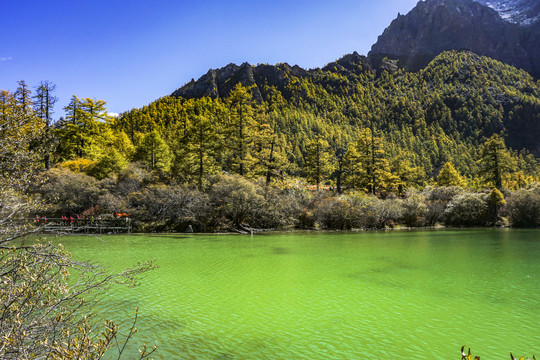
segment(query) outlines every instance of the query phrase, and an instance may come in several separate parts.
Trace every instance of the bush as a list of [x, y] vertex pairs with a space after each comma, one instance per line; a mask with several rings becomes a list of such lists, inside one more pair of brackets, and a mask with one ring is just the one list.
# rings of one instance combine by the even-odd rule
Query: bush
[[255, 184], [239, 176], [234, 175], [221, 175], [216, 183], [213, 184], [209, 192], [210, 200], [215, 218], [218, 222], [217, 226], [228, 228], [237, 228], [241, 226], [239, 225], [256, 227], [260, 224], [258, 216], [264, 208], [265, 200], [263, 196], [258, 193]]
[[328, 229], [347, 230], [353, 228], [356, 221], [351, 204], [344, 200], [332, 197], [332, 198], [323, 199], [317, 203], [314, 212], [314, 221], [323, 228]]
[[363, 194], [355, 194], [346, 198], [351, 205], [354, 218], [354, 227], [358, 227], [368, 229], [382, 229], [388, 227], [386, 226], [393, 227], [398, 222], [402, 215], [402, 209], [398, 199], [392, 199], [382, 200], [374, 196], [370, 196]]
[[451, 199], [460, 194], [464, 193], [464, 191], [461, 187], [455, 186], [444, 186], [442, 187], [427, 187], [423, 192], [426, 202], [426, 207], [424, 215], [424, 224], [428, 226], [433, 226], [439, 223], [443, 223], [446, 221], [445, 210]]
[[464, 194], [456, 195], [448, 204], [444, 212], [447, 224], [455, 226], [484, 226], [488, 224], [491, 219], [489, 205], [489, 194], [467, 193]]
[[167, 231], [174, 230], [183, 232], [191, 224], [197, 231], [205, 231], [207, 225], [209, 209], [208, 200], [207, 196], [187, 187], [174, 185], [167, 186], [163, 185], [151, 185], [139, 192], [131, 193], [129, 199], [132, 213], [134, 218], [138, 220], [139, 226], [151, 227], [143, 230], [154, 230]]
[[407, 198], [403, 200], [402, 205], [402, 220], [405, 225], [411, 227], [415, 227], [422, 226], [425, 222], [424, 216], [425, 216], [427, 209], [425, 196], [413, 190], [409, 190]]
[[529, 190], [519, 190], [512, 193], [507, 201], [506, 211], [509, 216], [509, 219], [512, 226], [517, 227], [536, 227], [540, 225], [540, 190], [536, 189], [531, 189]]
[[40, 180], [44, 183], [36, 190], [42, 195], [47, 204], [51, 204], [50, 212], [52, 216], [60, 217], [60, 216], [81, 214], [85, 210], [95, 206], [99, 197], [103, 192], [99, 185], [99, 182], [94, 178], [82, 173], [74, 173], [66, 169], [56, 168], [43, 173]]
[[300, 205], [298, 202], [296, 197], [285, 190], [280, 190], [276, 188], [259, 184], [257, 182], [257, 193], [264, 198], [264, 206], [256, 210], [258, 211], [256, 227], [265, 229], [286, 228], [296, 226], [298, 222], [297, 218], [298, 218], [300, 211]]

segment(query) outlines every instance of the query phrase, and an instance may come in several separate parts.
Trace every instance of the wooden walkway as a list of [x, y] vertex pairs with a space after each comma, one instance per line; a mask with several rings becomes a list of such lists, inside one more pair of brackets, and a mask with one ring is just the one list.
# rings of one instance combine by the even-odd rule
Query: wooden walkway
[[129, 218], [107, 219], [80, 219], [71, 221], [70, 219], [53, 218], [49, 219], [44, 217], [34, 219], [37, 225], [41, 228], [44, 233], [58, 233], [81, 234], [93, 233], [106, 234], [131, 233], [132, 229], [132, 220]]

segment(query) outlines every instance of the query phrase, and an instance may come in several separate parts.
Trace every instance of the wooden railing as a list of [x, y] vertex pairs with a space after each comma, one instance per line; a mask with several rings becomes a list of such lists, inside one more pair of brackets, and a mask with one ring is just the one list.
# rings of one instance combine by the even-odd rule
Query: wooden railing
[[132, 222], [131, 218], [126, 217], [111, 219], [96, 218], [74, 219], [37, 217], [31, 220], [46, 233], [94, 233], [105, 234], [110, 233], [114, 234], [119, 233], [131, 233], [132, 229]]

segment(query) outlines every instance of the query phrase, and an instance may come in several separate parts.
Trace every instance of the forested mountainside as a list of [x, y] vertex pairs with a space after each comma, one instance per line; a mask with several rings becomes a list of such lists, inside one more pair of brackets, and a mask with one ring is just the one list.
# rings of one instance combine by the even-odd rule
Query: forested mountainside
[[372, 47], [368, 57], [375, 59], [386, 57], [400, 59], [400, 65], [410, 70], [418, 70], [443, 51], [450, 50], [466, 50], [498, 60], [528, 71], [538, 78], [540, 74], [540, 4], [538, 0], [511, 1], [507, 0], [493, 1], [451, 0], [428, 0], [419, 2], [415, 8], [405, 15], [399, 15], [388, 27]]
[[[527, 176], [537, 176], [538, 162], [534, 155], [540, 155], [540, 84], [528, 73], [495, 60], [468, 52], [449, 51], [438, 56], [425, 68], [418, 72], [398, 71], [389, 60], [376, 73], [363, 56], [356, 54], [348, 55], [322, 68], [308, 71], [285, 64], [253, 66], [246, 64], [211, 71], [198, 81], [187, 84], [172, 95], [158, 100], [144, 107], [126, 112], [115, 121], [114, 128], [126, 132], [136, 146], [145, 133], [158, 130], [176, 154], [176, 170], [184, 174], [193, 174], [202, 157], [208, 169], [255, 175], [263, 173], [264, 164], [289, 175], [307, 176], [314, 145], [324, 152], [332, 166], [322, 172], [325, 180], [336, 179], [341, 170], [345, 175], [347, 156], [373, 133], [378, 142], [378, 157], [385, 160], [387, 171], [410, 176], [407, 185], [425, 183], [437, 175], [444, 164], [451, 160], [462, 174], [474, 178], [478, 176], [481, 145], [495, 133], [506, 138], [506, 143], [514, 152], [514, 171]], [[195, 156], [196, 152], [205, 152], [199, 159]]]

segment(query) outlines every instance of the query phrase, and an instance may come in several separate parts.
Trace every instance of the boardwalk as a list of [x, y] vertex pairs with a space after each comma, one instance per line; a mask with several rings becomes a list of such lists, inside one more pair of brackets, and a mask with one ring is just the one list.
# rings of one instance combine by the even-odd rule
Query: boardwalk
[[49, 219], [45, 218], [37, 218], [34, 220], [44, 233], [68, 233], [73, 234], [80, 233], [84, 234], [89, 233], [94, 233], [105, 234], [110, 233], [114, 234], [123, 233], [131, 233], [132, 229], [132, 219], [125, 217], [127, 218], [105, 219], [78, 219], [74, 220], [57, 218], [53, 218]]

